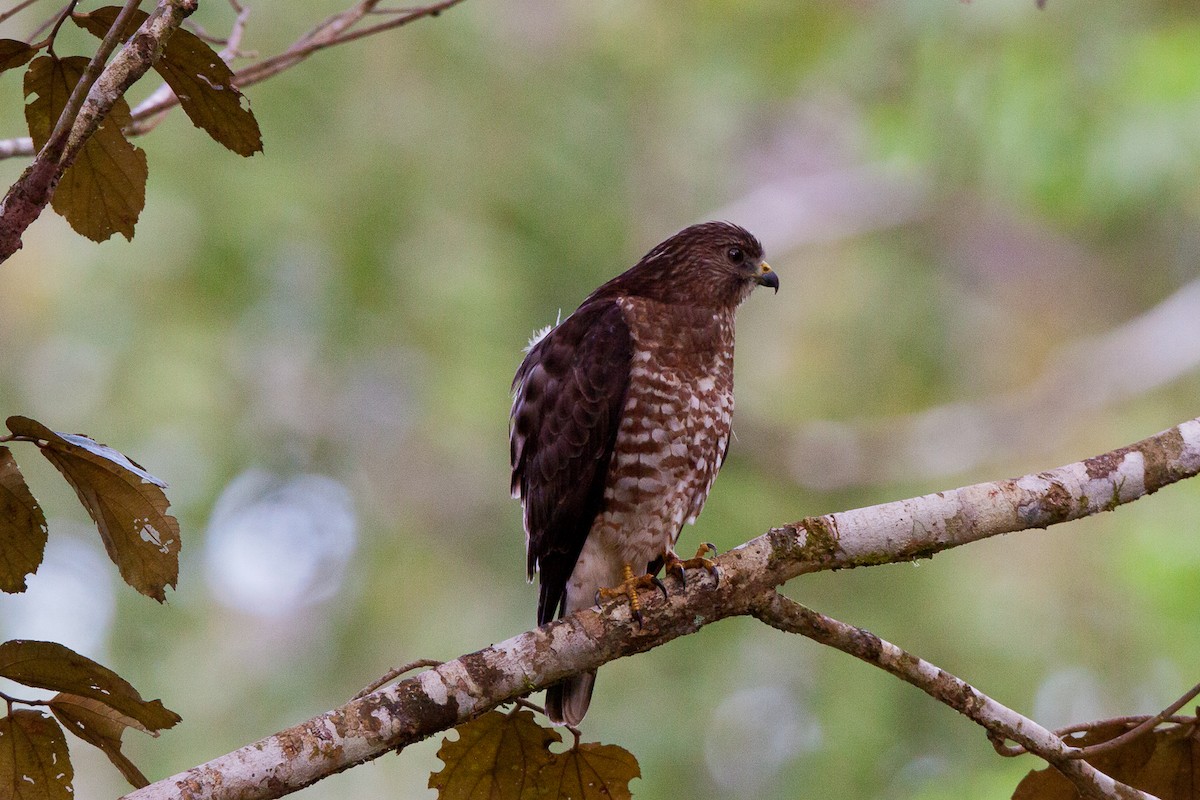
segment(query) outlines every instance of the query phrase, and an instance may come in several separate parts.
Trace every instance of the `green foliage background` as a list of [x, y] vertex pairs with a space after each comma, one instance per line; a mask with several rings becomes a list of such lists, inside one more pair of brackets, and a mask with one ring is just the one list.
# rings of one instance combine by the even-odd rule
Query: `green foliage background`
[[[167, 480], [184, 535], [180, 586], [163, 608], [123, 588], [105, 653], [90, 653], [185, 719], [158, 741], [133, 741], [127, 749], [151, 779], [169, 775], [340, 703], [387, 668], [414, 658], [449, 658], [529, 628], [536, 590], [526, 584], [518, 507], [507, 497], [507, 388], [528, 336], [668, 234], [768, 185], [825, 180], [807, 212], [870, 206], [851, 178], [868, 168], [916, 189], [886, 206], [898, 221], [839, 232], [832, 222], [782, 248], [763, 235], [783, 290], [753, 297], [740, 313], [736, 426], [757, 432], [736, 443], [706, 511], [680, 549], [709, 538], [724, 550], [787, 520], [1054, 466], [1129, 442], [1199, 414], [1200, 374], [1075, 413], [1018, 455], [982, 459], [967, 472], [822, 492], [793, 483], [791, 464], [809, 456], [770, 446], [811, 420], [890, 425], [934, 405], [983, 403], [1031, 385], [1065, 346], [1100, 335], [1152, 307], [1197, 274], [1200, 146], [1200, 16], [1192, 3], [1051, 0], [1043, 12], [1023, 0], [882, 3], [468, 2], [436, 19], [324, 53], [247, 93], [264, 132], [265, 154], [243, 161], [214, 144], [177, 112], [140, 144], [150, 157], [147, 205], [133, 242], [87, 243], [47, 212], [0, 274], [0, 408], [109, 442]], [[971, 546], [919, 563], [798, 579], [787, 591], [820, 610], [875, 631], [1047, 724], [1158, 709], [1196, 681], [1199, 485], [1182, 485], [1101, 518]], [[889, 798], [1006, 797], [1034, 760], [1001, 761], [976, 727], [884, 673], [748, 621], [733, 621], [602, 671], [585, 734], [632, 749], [643, 765], [636, 797]], [[358, 520], [358, 546], [332, 597], [279, 618], [230, 610], [205, 576], [206, 527], [220, 491], [250, 467], [284, 477], [320, 473], [346, 485]], [[436, 741], [312, 786], [302, 797], [424, 798]], [[271, 54], [341, 5], [323, 0], [254, 3], [244, 47]], [[28, 454], [21, 463], [51, 520], [51, 537], [75, 535], [84, 512]], [[119, 795], [123, 785], [101, 757], [75, 748], [80, 800]], [[0, 78], [0, 136], [22, 133], [19, 76]], [[196, 17], [211, 32], [228, 30], [229, 8], [209, 0]], [[0, 162], [6, 186], [25, 164]], [[2, 35], [24, 34], [17, 17]], [[1135, 353], [1111, 372], [1137, 367]]]

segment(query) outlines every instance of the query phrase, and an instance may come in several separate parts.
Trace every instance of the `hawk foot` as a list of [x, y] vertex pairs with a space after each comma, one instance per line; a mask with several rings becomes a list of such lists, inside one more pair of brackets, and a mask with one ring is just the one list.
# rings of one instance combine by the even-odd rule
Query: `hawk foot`
[[610, 588], [601, 588], [596, 592], [595, 601], [598, 606], [603, 599], [610, 599], [616, 597], [628, 597], [632, 617], [640, 628], [644, 620], [638, 590], [652, 587], [656, 588], [662, 592], [664, 599], [668, 597], [666, 586], [656, 575], [645, 574], [634, 577], [631, 565], [625, 564], [623, 568], [623, 582], [617, 586]]
[[705, 557], [706, 552], [717, 556], [716, 546], [706, 541], [700, 547], [693, 558], [682, 560], [672, 551], [668, 551], [663, 558], [666, 572], [674, 574], [679, 578], [681, 585], [686, 586], [686, 569], [693, 569], [704, 568], [719, 586], [720, 580], [720, 572], [715, 562]]

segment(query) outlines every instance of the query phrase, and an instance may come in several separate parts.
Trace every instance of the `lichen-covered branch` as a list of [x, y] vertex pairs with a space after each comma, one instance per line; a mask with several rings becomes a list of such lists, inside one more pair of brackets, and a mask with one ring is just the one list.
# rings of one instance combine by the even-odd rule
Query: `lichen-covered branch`
[[669, 577], [670, 597], [644, 596], [645, 624], [633, 624], [626, 604], [619, 600], [574, 615], [432, 668], [281, 732], [127, 795], [128, 800], [232, 798], [243, 800], [280, 797], [344, 769], [448, 729], [502, 703], [557, 682], [565, 676], [656, 647], [725, 617], [753, 614], [777, 586], [803, 573], [908, 560], [1002, 533], [1041, 527], [1109, 510], [1200, 472], [1200, 419], [1195, 419], [1132, 445], [1054, 470], [806, 520], [777, 528], [719, 557], [720, 583], [701, 573], [689, 579], [686, 589]]
[[918, 688], [972, 720], [1000, 739], [1011, 739], [1055, 766], [1084, 796], [1098, 800], [1151, 800], [1152, 796], [1114, 780], [1078, 758], [1079, 751], [1034, 721], [999, 703], [960, 679], [884, 640], [869, 631], [833, 619], [812, 610], [776, 592], [769, 592], [753, 607], [752, 614], [763, 622], [786, 632], [799, 634], [840, 650], [881, 668]]
[[5, 260], [22, 247], [22, 234], [43, 211], [64, 171], [72, 164], [84, 145], [128, 88], [145, 74], [159, 58], [169, 36], [197, 8], [198, 0], [159, 0], [155, 9], [112, 61], [105, 67], [89, 90], [73, 121], [62, 127], [62, 132], [51, 136], [30, 165], [13, 185], [0, 203], [0, 261]]

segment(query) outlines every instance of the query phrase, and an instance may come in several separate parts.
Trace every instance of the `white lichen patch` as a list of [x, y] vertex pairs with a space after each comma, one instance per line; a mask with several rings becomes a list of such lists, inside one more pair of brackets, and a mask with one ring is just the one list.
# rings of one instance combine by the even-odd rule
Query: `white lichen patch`
[[1200, 459], [1200, 419], [1194, 419], [1183, 423], [1177, 426], [1190, 458], [1185, 457], [1185, 463], [1196, 464]]
[[560, 653], [569, 650], [572, 644], [572, 629], [568, 626], [558, 626], [551, 631], [550, 647], [553, 652]]
[[498, 643], [493, 644], [491, 648], [494, 651], [506, 661], [522, 657], [528, 651], [527, 634], [522, 634]]
[[417, 676], [424, 693], [435, 703], [443, 706], [447, 704], [450, 696], [449, 690], [443, 679], [437, 670], [429, 670]]
[[1117, 468], [1106, 477], [1087, 481], [1083, 489], [1090, 502], [1094, 500], [1098, 502], [1097, 507], [1108, 507], [1114, 505], [1115, 501], [1126, 502], [1145, 495], [1145, 458], [1141, 452], [1133, 451], [1126, 454]]
[[453, 697], [460, 711], [468, 710], [475, 705], [473, 697], [484, 692], [473, 680], [463, 664], [459, 661], [451, 661], [432, 671], [442, 675], [445, 687]]

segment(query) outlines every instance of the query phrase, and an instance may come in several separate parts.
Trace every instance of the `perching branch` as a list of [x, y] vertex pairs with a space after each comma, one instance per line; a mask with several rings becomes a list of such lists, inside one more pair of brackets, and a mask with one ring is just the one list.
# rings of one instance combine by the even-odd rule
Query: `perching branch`
[[1148, 799], [1152, 796], [1114, 780], [1079, 758], [1080, 751], [1064, 742], [1060, 737], [1028, 718], [999, 703], [958, 678], [863, 629], [838, 621], [814, 611], [776, 592], [770, 592], [753, 607], [752, 615], [770, 626], [786, 632], [799, 634], [840, 650], [881, 668], [918, 688], [982, 726], [995, 738], [1018, 741], [1026, 752], [1034, 753], [1056, 767], [1084, 796], [1097, 800]]
[[[500, 704], [553, 684], [566, 676], [659, 646], [725, 617], [754, 614], [782, 583], [807, 572], [906, 561], [999, 534], [1042, 527], [1110, 510], [1200, 472], [1200, 419], [1194, 419], [1130, 446], [1045, 472], [804, 520], [776, 528], [719, 557], [720, 584], [703, 573], [689, 579], [686, 589], [670, 576], [671, 597], [644, 596], [645, 624], [637, 626], [621, 600], [586, 610], [425, 671], [238, 750], [127, 795], [127, 800], [231, 798], [249, 799], [282, 797], [322, 778], [457, 725]], [[1059, 766], [1059, 751], [1050, 748], [1056, 767], [1086, 776], [1086, 766]], [[1021, 744], [1042, 747], [1026, 728]]]

